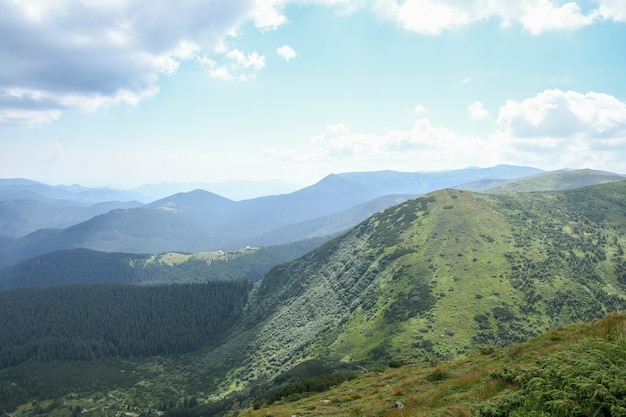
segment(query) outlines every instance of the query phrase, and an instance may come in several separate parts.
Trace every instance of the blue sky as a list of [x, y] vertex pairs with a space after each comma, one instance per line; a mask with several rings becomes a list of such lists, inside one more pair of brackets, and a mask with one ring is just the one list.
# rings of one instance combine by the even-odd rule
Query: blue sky
[[544, 169], [593, 168], [626, 174], [626, 0], [569, 1], [543, 0], [492, 1], [486, 0], [306, 0], [208, 1], [74, 0], [0, 0], [0, 178], [24, 177], [45, 182], [129, 188], [145, 183], [280, 179], [306, 186], [333, 172], [383, 170], [430, 171], [505, 164], [526, 165]]

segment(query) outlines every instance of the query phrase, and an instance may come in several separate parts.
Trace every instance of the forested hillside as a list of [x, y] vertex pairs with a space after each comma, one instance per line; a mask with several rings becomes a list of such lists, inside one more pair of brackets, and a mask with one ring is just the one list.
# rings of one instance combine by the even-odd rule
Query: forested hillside
[[96, 360], [106, 358], [133, 358], [160, 355], [180, 354], [218, 343], [229, 328], [240, 316], [251, 286], [250, 282], [217, 282], [201, 284], [150, 286], [107, 285], [73, 286], [20, 289], [0, 292], [0, 369], [16, 365], [31, 360], [44, 362]]
[[182, 254], [170, 253], [155, 255], [101, 252], [85, 249], [59, 251], [35, 257], [0, 271], [0, 289], [19, 288], [39, 286], [107, 283], [152, 284], [191, 283], [217, 281], [259, 280], [273, 266], [298, 257], [322, 244], [328, 238], [313, 238], [291, 244], [256, 248], [247, 248], [230, 252], [207, 252], [195, 254]]

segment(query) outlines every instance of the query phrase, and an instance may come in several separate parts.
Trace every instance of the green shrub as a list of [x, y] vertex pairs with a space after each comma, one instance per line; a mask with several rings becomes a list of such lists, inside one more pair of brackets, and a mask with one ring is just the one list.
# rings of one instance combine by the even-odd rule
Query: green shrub
[[402, 360], [391, 360], [389, 363], [389, 367], [394, 368], [399, 368], [405, 365], [406, 363]]
[[450, 377], [448, 371], [440, 367], [437, 367], [431, 374], [426, 377], [426, 380], [430, 382], [435, 382], [444, 380]]

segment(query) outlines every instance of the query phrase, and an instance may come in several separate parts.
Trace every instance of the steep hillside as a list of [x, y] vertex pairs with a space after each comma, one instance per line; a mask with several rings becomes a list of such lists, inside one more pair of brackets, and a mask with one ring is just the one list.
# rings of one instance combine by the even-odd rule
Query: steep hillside
[[241, 327], [224, 346], [207, 355], [200, 365], [210, 372], [215, 364], [231, 369], [227, 390], [239, 389], [252, 381], [273, 377], [306, 360], [321, 358], [328, 362], [365, 366], [392, 361], [410, 362], [456, 358], [472, 351], [479, 345], [501, 346], [522, 341], [545, 330], [567, 323], [591, 320], [626, 307], [626, 261], [623, 248], [626, 243], [626, 181], [572, 191], [503, 195], [490, 195], [447, 189], [392, 207], [360, 224], [345, 235], [294, 261], [271, 270], [253, 291]]

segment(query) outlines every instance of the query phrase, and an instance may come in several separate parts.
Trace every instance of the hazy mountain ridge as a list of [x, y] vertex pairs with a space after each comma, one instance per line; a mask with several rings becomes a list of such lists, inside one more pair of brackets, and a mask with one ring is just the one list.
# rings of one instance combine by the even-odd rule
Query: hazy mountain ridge
[[295, 191], [302, 187], [283, 181], [242, 181], [210, 182], [199, 182], [185, 183], [181, 182], [154, 184], [144, 184], [130, 190], [148, 196], [154, 200], [161, 199], [174, 194], [200, 189], [206, 190], [233, 200], [241, 200], [255, 198], [269, 195], [286, 194]]
[[502, 179], [498, 180], [489, 179], [461, 185], [459, 188], [474, 191], [493, 193], [503, 193], [522, 192], [545, 191], [570, 190], [587, 186], [623, 180], [626, 176], [614, 173], [602, 171], [586, 169], [578, 170], [561, 170], [541, 173], [527, 177], [509, 180]]
[[77, 205], [71, 200], [60, 200], [40, 199], [36, 200], [16, 199], [7, 201], [0, 201], [0, 233], [12, 237], [20, 237], [43, 228], [64, 228], [88, 220], [93, 217], [117, 209], [127, 209], [139, 207], [143, 204], [135, 201], [124, 202], [112, 201], [101, 202], [90, 205]]
[[[506, 178], [537, 173], [535, 168], [499, 166], [485, 169], [474, 168], [440, 173], [404, 173], [389, 171], [362, 173], [332, 174], [313, 185], [289, 194], [269, 196], [235, 202], [207, 191], [199, 190], [173, 195], [136, 209], [113, 210], [62, 230], [54, 231], [40, 231], [7, 244], [0, 248], [0, 267], [51, 251], [82, 247], [101, 251], [151, 253], [172, 251], [193, 252], [212, 250], [231, 250], [250, 245], [281, 244], [325, 233], [325, 224], [333, 223], [333, 219], [319, 220], [319, 226], [312, 229], [310, 224], [302, 229], [307, 235], [294, 236], [296, 225], [335, 214], [390, 194], [417, 194], [475, 179], [500, 175]], [[344, 216], [340, 226], [351, 227], [364, 218], [362, 213], [351, 222]], [[279, 229], [284, 229], [286, 234], [281, 237]], [[338, 231], [336, 226], [330, 229], [332, 233]]]
[[500, 165], [488, 168], [468, 168], [456, 170], [437, 172], [417, 172], [413, 173], [393, 171], [382, 171], [371, 173], [363, 172], [345, 173], [339, 175], [352, 181], [366, 185], [381, 195], [390, 194], [423, 194], [443, 188], [455, 188], [470, 181], [491, 180], [509, 180], [539, 175], [545, 171], [534, 168], [505, 165]]
[[95, 188], [78, 185], [50, 185], [26, 179], [0, 179], [0, 201], [20, 199], [39, 199], [68, 200], [78, 204], [82, 204], [91, 205], [97, 203], [111, 201], [138, 201], [145, 202], [146, 198], [143, 194], [130, 191], [114, 189], [106, 187]]
[[[286, 239], [290, 240], [328, 236], [342, 232], [350, 228], [374, 214], [386, 208], [396, 205], [413, 198], [418, 197], [415, 195], [387, 195], [367, 202], [359, 204], [349, 209], [330, 215], [298, 223], [280, 228], [259, 236], [254, 240], [255, 244], [262, 245], [271, 245]], [[241, 246], [246, 242], [241, 242]]]

